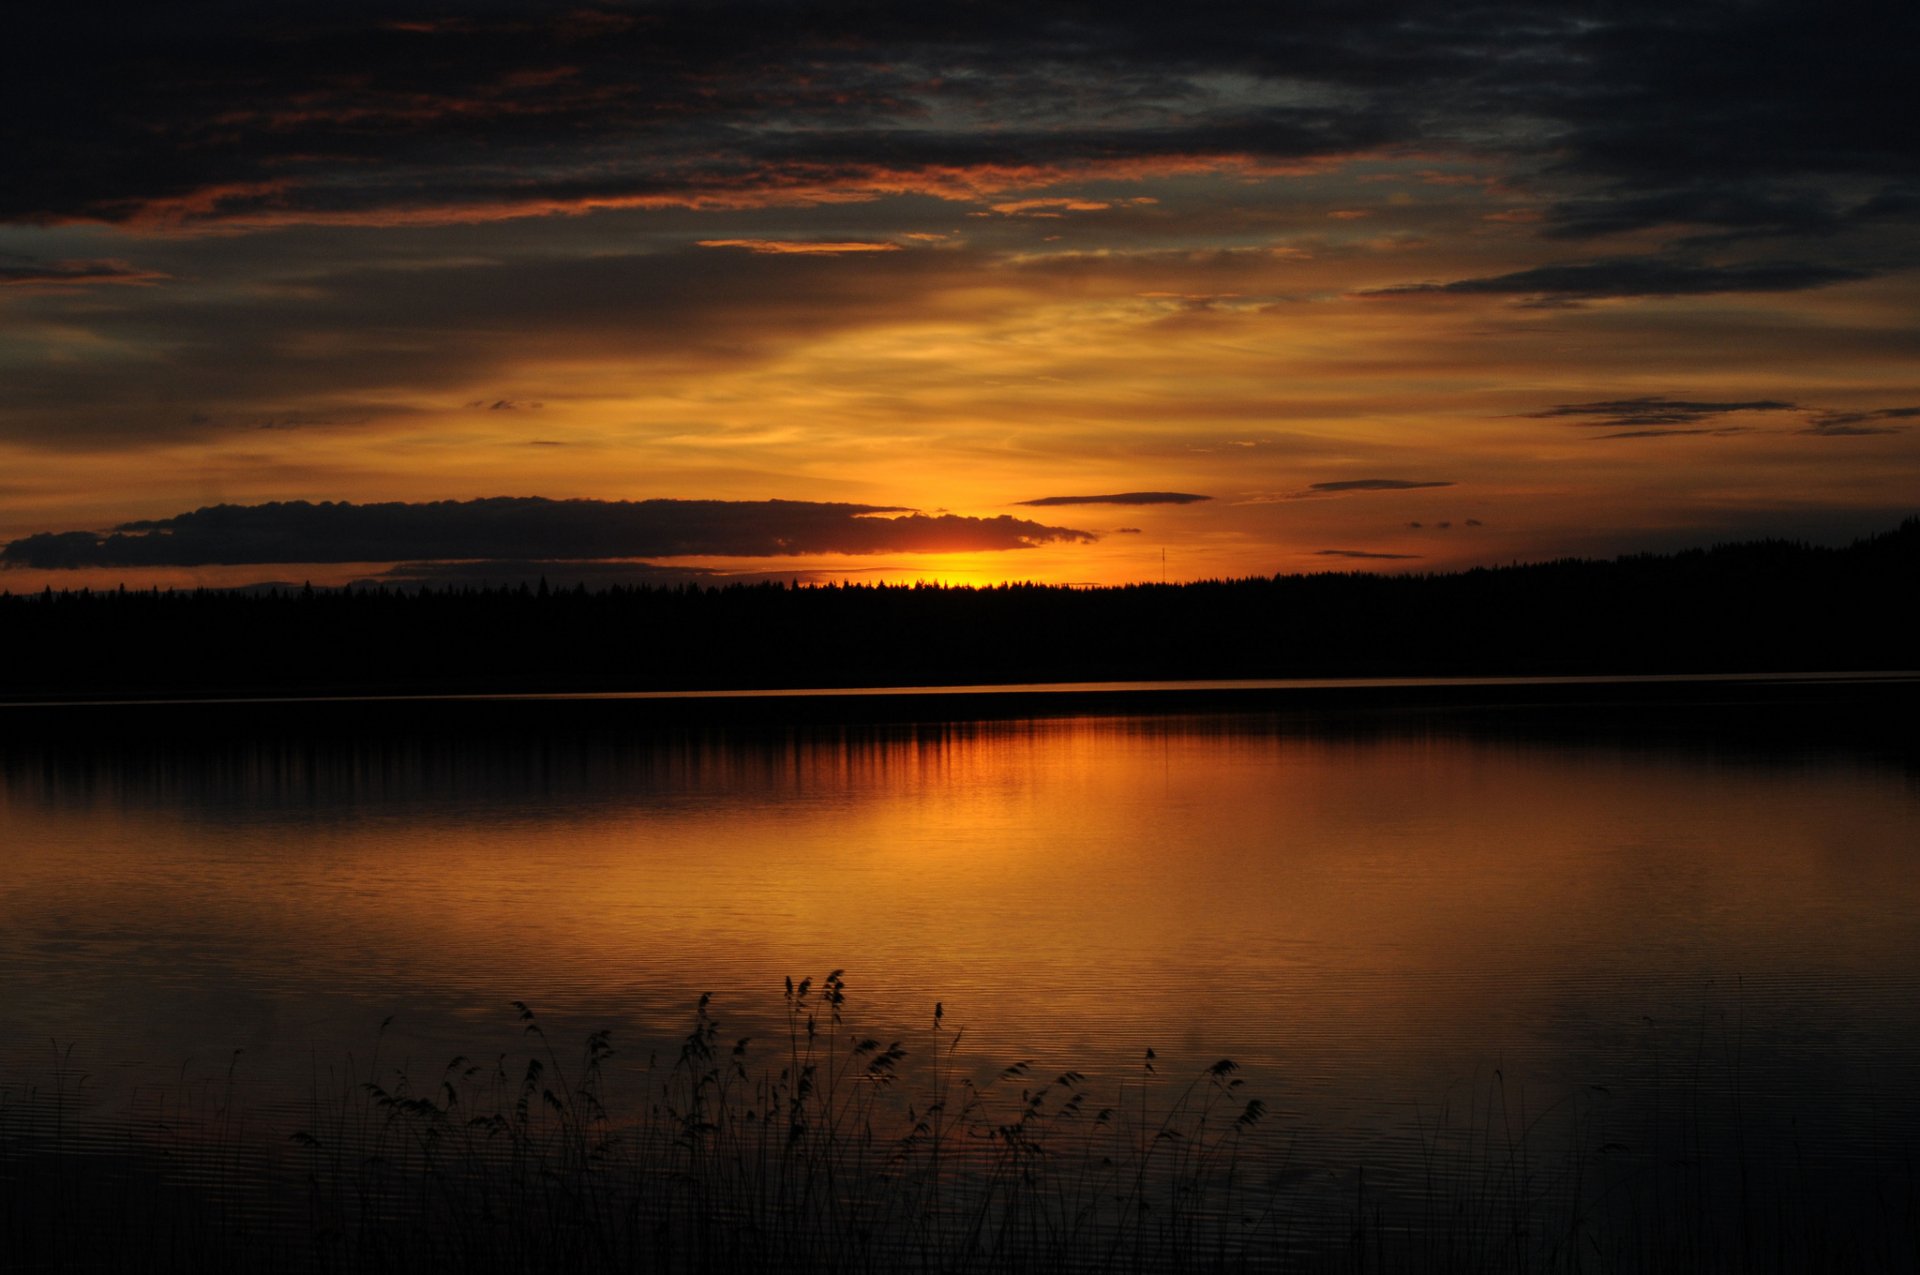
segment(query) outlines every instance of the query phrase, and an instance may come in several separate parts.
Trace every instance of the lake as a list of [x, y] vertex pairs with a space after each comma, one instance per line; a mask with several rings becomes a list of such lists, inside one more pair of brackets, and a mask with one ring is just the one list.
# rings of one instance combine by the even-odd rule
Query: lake
[[1225, 700], [1202, 711], [1128, 711], [1123, 688], [1105, 688], [1096, 712], [1049, 698], [971, 718], [963, 695], [905, 714], [621, 717], [602, 702], [587, 723], [542, 700], [500, 709], [369, 702], [316, 728], [301, 705], [254, 710], [237, 726], [206, 706], [120, 708], [98, 730], [14, 731], [0, 751], [1, 1089], [63, 1092], [64, 1118], [107, 1145], [133, 1120], [217, 1088], [275, 1143], [372, 1052], [417, 1072], [525, 1047], [517, 1000], [569, 1051], [592, 1030], [611, 1029], [616, 1075], [635, 1075], [682, 1039], [704, 992], [724, 1037], [785, 1049], [784, 982], [844, 969], [847, 1022], [904, 1048], [909, 1081], [943, 1051], [984, 1086], [1008, 1063], [1084, 1073], [1096, 1099], [1154, 1073], [1183, 1079], [1226, 1057], [1267, 1110], [1259, 1153], [1268, 1185], [1349, 1200], [1363, 1164], [1381, 1200], [1411, 1200], [1437, 1158], [1525, 1134], [1544, 1161], [1598, 1154], [1635, 1175], [1719, 1150], [1783, 1191], [1842, 1202], [1912, 1180], [1920, 1117], [1920, 769], [1902, 723], [1849, 726], [1876, 691], [1839, 710], [1753, 692], [1732, 702], [1518, 703], [1462, 691], [1437, 704]]

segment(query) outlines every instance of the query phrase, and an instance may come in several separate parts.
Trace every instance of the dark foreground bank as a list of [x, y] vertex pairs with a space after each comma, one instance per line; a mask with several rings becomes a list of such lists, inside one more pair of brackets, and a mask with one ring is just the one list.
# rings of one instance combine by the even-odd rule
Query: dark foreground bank
[[419, 1069], [372, 1052], [327, 1073], [303, 1111], [250, 1111], [216, 1081], [107, 1121], [85, 1118], [86, 1080], [68, 1055], [38, 1083], [0, 1085], [0, 1238], [9, 1271], [558, 1272], [1364, 1272], [1908, 1271], [1920, 1257], [1915, 1161], [1908, 1147], [1877, 1148], [1836, 1182], [1827, 1159], [1750, 1150], [1738, 1116], [1702, 1102], [1699, 1073], [1738, 1064], [1705, 1049], [1632, 1119], [1616, 1118], [1606, 1086], [1542, 1100], [1512, 1091], [1492, 1069], [1460, 1112], [1439, 1112], [1425, 1134], [1416, 1177], [1369, 1176], [1366, 1166], [1291, 1161], [1286, 1105], [1244, 1091], [1232, 1059], [1173, 1075], [1149, 1051], [1116, 1083], [1016, 1062], [983, 1073], [941, 1015], [889, 1042], [849, 1019], [839, 974], [787, 986], [785, 1039], [734, 1042], [701, 997], [675, 1059], [628, 1066], [608, 1033], [554, 1041], [523, 1005], [525, 1052]]

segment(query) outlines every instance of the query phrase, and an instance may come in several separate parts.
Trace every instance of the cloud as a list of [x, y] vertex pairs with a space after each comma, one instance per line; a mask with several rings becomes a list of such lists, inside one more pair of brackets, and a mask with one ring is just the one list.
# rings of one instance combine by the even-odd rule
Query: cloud
[[518, 558], [443, 562], [436, 561], [399, 563], [378, 574], [353, 581], [350, 587], [409, 586], [495, 588], [533, 585], [544, 579], [553, 590], [583, 585], [592, 592], [615, 587], [748, 584], [770, 582], [822, 583], [860, 572], [807, 569], [736, 571], [649, 562]]
[[990, 205], [991, 210], [1004, 216], [1025, 216], [1047, 218], [1057, 218], [1069, 212], [1107, 211], [1113, 207], [1111, 201], [1060, 197], [1049, 197], [997, 202]]
[[[1864, 181], [1911, 178], [1911, 93], [1902, 90], [1900, 66], [1916, 32], [1912, 13], [1856, 23], [1834, 23], [1816, 8], [1786, 0], [1760, 0], [1739, 6], [1621, 7], [1569, 39], [1559, 71], [1571, 77], [1566, 91], [1539, 102], [1565, 152], [1563, 165], [1605, 182], [1601, 199], [1616, 203], [1618, 229], [1657, 223], [1675, 216], [1659, 197], [1697, 197], [1686, 218], [1738, 226], [1778, 215], [1778, 206], [1809, 190], [1844, 190], [1843, 175]], [[1716, 189], [1729, 196], [1717, 204], [1708, 201]]]
[[1699, 429], [1700, 424], [1725, 415], [1743, 413], [1768, 413], [1802, 410], [1798, 404], [1789, 401], [1768, 399], [1712, 401], [1675, 399], [1651, 396], [1558, 405], [1525, 415], [1532, 419], [1564, 419], [1571, 424], [1625, 431], [1604, 435], [1609, 438], [1649, 437], [1668, 434], [1739, 432], [1743, 427], [1724, 429]]
[[106, 535], [87, 532], [42, 533], [11, 541], [0, 553], [4, 566], [47, 567], [367, 562], [544, 557], [590, 559], [714, 556], [762, 557], [900, 552], [1004, 551], [1057, 542], [1091, 542], [1094, 533], [1011, 518], [912, 514], [898, 507], [787, 501], [646, 500], [637, 502], [506, 497], [466, 501], [367, 504], [294, 502], [206, 507], [170, 518], [125, 522]]
[[1358, 491], [1394, 491], [1455, 486], [1453, 481], [1431, 481], [1376, 478], [1362, 479], [1330, 481], [1310, 484], [1307, 489], [1308, 493], [1329, 494]]
[[1097, 495], [1052, 496], [1017, 502], [1020, 506], [1041, 507], [1088, 505], [1122, 505], [1135, 506], [1169, 504], [1182, 505], [1211, 500], [1209, 496], [1189, 493], [1144, 491]]
[[1722, 245], [1748, 239], [1830, 235], [1844, 228], [1847, 218], [1826, 191], [1773, 192], [1709, 184], [1634, 195], [1614, 194], [1563, 201], [1553, 209], [1543, 231], [1549, 238], [1582, 239], [1663, 226], [1716, 228], [1716, 233], [1689, 235], [1681, 242]]
[[[1895, 418], [1829, 419], [1818, 410], [1919, 402], [1898, 387], [1918, 339], [1920, 172], [1914, 167], [1911, 15], [1819, 15], [1804, 0], [1566, 6], [1549, 0], [1449, 7], [1395, 0], [1290, 7], [1283, 23], [1229, 6], [1201, 21], [1137, 0], [1063, 8], [744, 3], [400, 5], [397, 0], [163, 6], [102, 21], [83, 7], [27, 5], [8, 34], [33, 55], [0, 87], [11, 117], [0, 248], [33, 254], [7, 285], [0, 468], [35, 473], [39, 508], [5, 533], [103, 526], [85, 492], [119, 489], [129, 474], [148, 484], [141, 512], [289, 495], [472, 495], [480, 491], [977, 500], [983, 471], [1039, 473], [1057, 493], [1176, 480], [1224, 492], [1207, 510], [1158, 520], [1158, 507], [1067, 516], [1106, 532], [1109, 512], [1169, 523], [1206, 517], [1222, 563], [1283, 536], [1288, 510], [1353, 511], [1373, 533], [1417, 514], [1431, 527], [1457, 493], [1299, 490], [1316, 475], [1465, 471], [1513, 533], [1541, 540], [1599, 534], [1577, 505], [1665, 525], [1727, 503], [1888, 500], [1912, 468], [1901, 438], [1841, 440], [1911, 423]], [[1486, 419], [1544, 399], [1664, 391], [1681, 398], [1785, 397], [1811, 404], [1795, 412], [1563, 429]], [[1549, 501], [1535, 474], [1552, 461], [1521, 436], [1677, 437], [1679, 430], [1800, 429], [1831, 438], [1604, 448]], [[885, 468], [917, 455], [924, 480], [972, 475], [970, 493], [888, 486]], [[1509, 304], [1673, 295], [1681, 300], [1525, 312]], [[1844, 467], [1818, 484], [1791, 471], [1814, 451]], [[1247, 491], [1323, 505], [1228, 508]], [[546, 410], [459, 411], [469, 401], [545, 401]], [[1355, 292], [1390, 285], [1436, 294], [1354, 303]], [[1664, 473], [1714, 452], [1715, 473]]]
[[119, 259], [65, 260], [42, 263], [0, 254], [0, 287], [34, 289], [69, 289], [100, 285], [122, 285], [149, 286], [167, 280], [169, 276], [160, 272], [139, 268]]
[[1797, 262], [1759, 262], [1722, 266], [1699, 264], [1663, 257], [1621, 257], [1602, 260], [1537, 267], [1505, 274], [1446, 282], [1401, 285], [1362, 292], [1366, 296], [1400, 296], [1424, 294], [1496, 294], [1571, 301], [1726, 293], [1798, 291], [1872, 277], [1871, 272], [1844, 266]]
[[1834, 437], [1885, 435], [1904, 432], [1909, 426], [1886, 423], [1920, 419], [1920, 405], [1859, 411], [1823, 411], [1813, 416], [1807, 426], [1798, 433]]
[[1123, 0], [1036, 19], [1031, 8], [994, 2], [963, 6], [769, 5], [742, 0], [597, 9], [502, 0], [443, 21], [392, 1], [289, 0], [272, 6], [176, 5], [99, 24], [83, 6], [34, 6], [8, 33], [34, 56], [6, 105], [36, 127], [16, 132], [0, 219], [35, 224], [80, 219], [152, 225], [473, 220], [629, 207], [828, 203], [911, 194], [1017, 204], [1065, 181], [1183, 171], [1273, 172], [1393, 148], [1467, 152], [1522, 177], [1550, 203], [1554, 234], [1593, 235], [1670, 224], [1805, 236], [1829, 235], [1851, 212], [1826, 192], [1894, 190], [1912, 182], [1911, 12], [1894, 6], [1840, 20], [1796, 0], [1686, 6], [1644, 3], [1571, 7], [1549, 0], [1440, 8], [1415, 0], [1301, 7], [1274, 23], [1249, 10], [1182, 22], [1159, 5]]
[[1753, 413], [1810, 412], [1807, 425], [1796, 433], [1834, 437], [1867, 436], [1903, 432], [1908, 426], [1894, 423], [1920, 419], [1920, 407], [1898, 407], [1850, 411], [1810, 409], [1793, 401], [1770, 399], [1738, 400], [1690, 400], [1651, 396], [1558, 405], [1525, 415], [1532, 419], [1564, 419], [1571, 424], [1610, 429], [1601, 439], [1627, 439], [1695, 435], [1725, 435], [1750, 432], [1750, 427], [1742, 425], [1713, 426], [1708, 423], [1727, 415]]
[[900, 245], [892, 242], [858, 241], [812, 241], [734, 238], [730, 239], [705, 239], [697, 241], [699, 246], [705, 248], [735, 248], [763, 254], [786, 255], [841, 255], [859, 253], [900, 251]]
[[1649, 438], [1689, 436], [1727, 436], [1751, 432], [1747, 427], [1736, 426], [1717, 429], [1653, 429], [1633, 430], [1610, 433], [1597, 436], [1601, 441]]
[[639, 368], [666, 363], [682, 374], [737, 365], [837, 332], [925, 316], [928, 299], [976, 277], [983, 259], [964, 250], [824, 255], [707, 251], [691, 245], [656, 251], [463, 254], [425, 266], [416, 258], [339, 259], [337, 247], [291, 267], [271, 257], [254, 273], [253, 241], [222, 240], [206, 268], [226, 273], [200, 288], [121, 289], [115, 304], [61, 317], [96, 357], [23, 359], [8, 367], [0, 437], [31, 437], [63, 450], [122, 440], [146, 442], [229, 432], [235, 419], [392, 420], [412, 398], [467, 404], [479, 411], [497, 401], [546, 401], [551, 412], [563, 387], [519, 382], [516, 395], [473, 396], [507, 369], [533, 366], [554, 355]]
[[1385, 552], [1380, 552], [1340, 549], [1322, 549], [1314, 552], [1318, 556], [1354, 559], [1385, 560], [1410, 560], [1418, 558], [1422, 555]]
[[105, 29], [54, 11], [36, 15], [14, 34], [43, 60], [33, 84], [41, 135], [25, 138], [16, 171], [30, 176], [0, 191], [0, 220], [95, 220], [140, 225], [414, 224], [534, 216], [617, 207], [738, 207], [836, 202], [910, 193], [969, 200], [1083, 176], [1236, 167], [1255, 172], [1411, 137], [1405, 111], [1332, 97], [1250, 100], [1196, 78], [1228, 48], [1172, 54], [1185, 68], [1170, 67], [1159, 15], [1120, 7], [1071, 22], [1038, 22], [1002, 6], [872, 14], [835, 5], [771, 8], [744, 0], [649, 7], [644, 15], [564, 10], [509, 0], [452, 24], [392, 20], [402, 9], [379, 1], [347, 10], [315, 0], [292, 0], [269, 13], [183, 9], [168, 20], [125, 20]]

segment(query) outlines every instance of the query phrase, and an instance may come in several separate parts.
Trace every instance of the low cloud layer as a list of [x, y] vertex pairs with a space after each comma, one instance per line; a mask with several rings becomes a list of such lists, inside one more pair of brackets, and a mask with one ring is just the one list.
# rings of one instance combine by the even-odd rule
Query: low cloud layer
[[1315, 556], [1364, 560], [1409, 560], [1416, 559], [1421, 555], [1342, 549], [1320, 549]]
[[705, 556], [741, 557], [1016, 550], [1047, 543], [1093, 541], [1094, 533], [1001, 516], [989, 518], [911, 513], [897, 507], [786, 501], [739, 502], [688, 500], [613, 501], [496, 498], [422, 503], [278, 502], [254, 506], [220, 505], [169, 518], [123, 523], [107, 535], [84, 531], [38, 534], [13, 541], [0, 550], [0, 564], [38, 568], [125, 567], [532, 558], [606, 559]]
[[1191, 493], [1142, 491], [1099, 495], [1068, 495], [1052, 496], [1018, 502], [1021, 506], [1040, 507], [1091, 505], [1115, 505], [1136, 506], [1170, 504], [1179, 505], [1208, 501], [1212, 497]]

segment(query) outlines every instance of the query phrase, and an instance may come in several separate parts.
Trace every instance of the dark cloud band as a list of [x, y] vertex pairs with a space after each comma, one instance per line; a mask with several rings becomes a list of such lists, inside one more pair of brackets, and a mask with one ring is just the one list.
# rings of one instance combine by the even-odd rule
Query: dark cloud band
[[1001, 516], [990, 518], [910, 513], [898, 507], [787, 501], [740, 502], [688, 500], [609, 501], [495, 498], [460, 502], [370, 504], [287, 502], [253, 506], [219, 505], [164, 519], [129, 522], [104, 535], [88, 532], [44, 533], [13, 541], [0, 550], [0, 564], [44, 568], [171, 566], [531, 558], [609, 559], [708, 556], [736, 557], [1017, 550], [1051, 542], [1092, 542], [1094, 533]]
[[1383, 296], [1430, 294], [1485, 294], [1548, 298], [1571, 301], [1629, 297], [1655, 297], [1725, 293], [1798, 291], [1871, 277], [1867, 271], [1847, 267], [1796, 262], [1763, 262], [1723, 266], [1697, 264], [1675, 259], [1635, 257], [1546, 266], [1494, 276], [1464, 279], [1446, 283], [1419, 283], [1374, 290], [1366, 295]]
[[1212, 497], [1192, 493], [1143, 491], [1098, 495], [1052, 496], [1018, 502], [1021, 506], [1044, 507], [1088, 505], [1120, 505], [1135, 506], [1168, 504], [1181, 505], [1207, 501]]
[[102, 285], [151, 285], [165, 280], [167, 276], [158, 272], [142, 269], [119, 259], [67, 260], [43, 263], [0, 257], [0, 287], [12, 287], [41, 289], [54, 288], [66, 289]]
[[1911, 427], [1905, 422], [1920, 420], [1920, 406], [1906, 406], [1859, 411], [1825, 411], [1816, 414], [1801, 433], [1831, 437], [1858, 437], [1901, 433]]
[[[1920, 34], [1912, 5], [1837, 19], [1797, 0], [1679, 6], [1646, 1], [1575, 7], [1547, 0], [1442, 8], [1412, 0], [1290, 6], [1285, 22], [1233, 5], [1196, 20], [1138, 0], [1063, 7], [1038, 20], [1029, 6], [990, 2], [964, 6], [776, 5], [740, 0], [581, 8], [508, 0], [441, 18], [386, 0], [351, 5], [294, 0], [268, 7], [186, 2], [99, 19], [83, 6], [29, 6], [8, 31], [14, 46], [34, 53], [1, 90], [6, 118], [36, 122], [7, 136], [0, 220], [275, 220], [394, 213], [489, 216], [655, 200], [714, 201], [1036, 186], [1048, 170], [1225, 161], [1280, 165], [1405, 145], [1493, 149], [1546, 176], [1576, 178], [1553, 207], [1552, 232], [1576, 238], [1669, 223], [1811, 237], [1910, 201], [1914, 170], [1910, 51]], [[1828, 194], [1840, 180], [1862, 193], [1846, 208]], [[1668, 280], [1659, 291], [1701, 291], [1698, 280]]]
[[1308, 492], [1332, 494], [1361, 491], [1394, 491], [1448, 487], [1455, 485], [1451, 480], [1425, 481], [1378, 478], [1330, 481], [1309, 484]]
[[1604, 439], [1623, 439], [1685, 434], [1713, 434], [1742, 432], [1744, 427], [1706, 427], [1706, 423], [1730, 414], [1783, 412], [1801, 410], [1800, 405], [1790, 401], [1766, 399], [1710, 401], [1646, 396], [1642, 397], [1562, 404], [1528, 414], [1531, 419], [1561, 419], [1571, 424], [1610, 429]]

